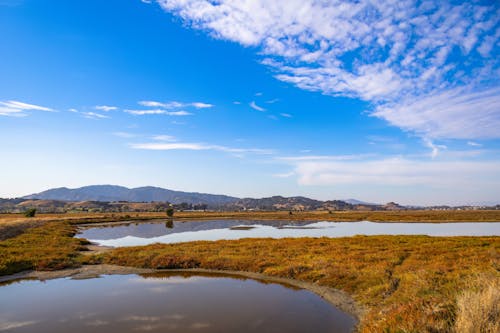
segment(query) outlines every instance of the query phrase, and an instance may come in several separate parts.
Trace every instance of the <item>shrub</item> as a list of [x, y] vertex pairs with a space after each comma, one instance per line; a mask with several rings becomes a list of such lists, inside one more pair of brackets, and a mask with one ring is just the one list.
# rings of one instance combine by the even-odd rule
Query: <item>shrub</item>
[[169, 217], [173, 217], [174, 213], [174, 209], [172, 208], [168, 208], [166, 211], [167, 216]]
[[37, 208], [32, 208], [28, 209], [28, 210], [24, 212], [25, 217], [30, 217], [30, 218], [35, 216], [37, 210], [35, 209]]

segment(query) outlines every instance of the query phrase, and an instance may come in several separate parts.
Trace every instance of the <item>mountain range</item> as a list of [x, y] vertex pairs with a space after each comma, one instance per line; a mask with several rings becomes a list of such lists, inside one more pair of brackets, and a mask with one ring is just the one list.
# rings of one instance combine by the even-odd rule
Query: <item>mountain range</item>
[[[301, 196], [288, 197], [276, 196], [261, 198], [240, 198], [224, 195], [178, 191], [149, 186], [134, 188], [112, 185], [93, 185], [72, 189], [64, 187], [56, 188], [14, 199], [0, 199], [0, 212], [22, 212], [28, 207], [34, 207], [43, 212], [88, 211], [162, 211], [172, 203], [177, 210], [206, 210], [204, 209], [233, 211], [256, 210], [319, 210], [339, 211], [354, 210], [368, 211], [375, 210], [392, 210], [421, 209], [425, 207], [406, 207], [393, 202], [385, 204], [376, 204], [353, 199], [321, 201]], [[447, 206], [435, 206], [436, 209], [449, 209]]]
[[[355, 199], [322, 201], [300, 196], [291, 197], [275, 196], [264, 198], [239, 198], [230, 196], [202, 193], [177, 191], [151, 186], [134, 188], [112, 185], [92, 185], [73, 189], [64, 187], [51, 189], [23, 197], [22, 200], [35, 200], [48, 202], [26, 202], [22, 205], [46, 205], [50, 201], [50, 207], [63, 205], [67, 208], [74, 205], [95, 208], [96, 202], [163, 203], [167, 202], [176, 205], [180, 205], [185, 209], [193, 209], [193, 207], [202, 205], [210, 209], [245, 210], [315, 210], [319, 209], [334, 210], [349, 210], [361, 208], [376, 209], [383, 209], [380, 205], [363, 202]], [[69, 206], [63, 202], [75, 203]]]
[[236, 202], [239, 198], [224, 195], [220, 195], [191, 192], [176, 191], [152, 186], [133, 188], [131, 189], [126, 187], [113, 185], [92, 185], [74, 189], [70, 189], [65, 187], [51, 189], [38, 193], [22, 197], [26, 199], [57, 200], [68, 201], [99, 201], [110, 202], [117, 201], [140, 202], [169, 202], [175, 204], [185, 203], [194, 204], [221, 205]]

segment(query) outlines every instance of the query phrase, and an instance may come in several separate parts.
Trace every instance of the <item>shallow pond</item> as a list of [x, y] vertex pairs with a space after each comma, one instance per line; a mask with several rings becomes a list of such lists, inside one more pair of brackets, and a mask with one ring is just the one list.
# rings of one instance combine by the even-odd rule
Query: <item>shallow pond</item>
[[203, 240], [219, 240], [224, 239], [231, 240], [245, 238], [265, 238], [308, 237], [342, 237], [358, 235], [418, 235], [441, 236], [500, 236], [500, 222], [422, 223], [406, 223], [354, 222], [268, 221], [217, 220], [211, 221], [191, 221], [187, 222], [177, 221], [172, 221], [133, 223], [122, 225], [111, 225], [96, 227], [83, 228], [75, 237], [82, 237], [100, 245], [116, 247], [145, 245], [155, 243], [174, 243]]
[[0, 287], [0, 332], [108, 332], [231, 332], [350, 332], [356, 322], [351, 316], [340, 311], [312, 292], [283, 285], [224, 275], [208, 275], [172, 273], [139, 275], [106, 275], [99, 278], [76, 280], [67, 278], [44, 281], [22, 281]]

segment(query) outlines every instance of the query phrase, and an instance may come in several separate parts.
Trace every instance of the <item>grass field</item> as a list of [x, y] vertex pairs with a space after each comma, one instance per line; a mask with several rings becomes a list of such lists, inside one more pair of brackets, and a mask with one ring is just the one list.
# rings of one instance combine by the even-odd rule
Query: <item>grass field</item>
[[467, 327], [467, 323], [477, 324], [483, 318], [483, 332], [497, 332], [500, 324], [499, 302], [500, 268], [500, 237], [361, 236], [333, 239], [246, 239], [235, 241], [199, 242], [168, 245], [152, 245], [143, 247], [121, 248], [99, 254], [83, 255], [86, 242], [74, 238], [76, 218], [71, 223], [66, 215], [61, 221], [53, 222], [48, 218], [21, 229], [16, 236], [0, 241], [0, 276], [30, 269], [53, 270], [85, 264], [103, 263], [137, 267], [160, 268], [200, 268], [256, 272], [267, 275], [302, 280], [347, 291], [366, 310], [358, 330], [363, 332], [475, 332]]

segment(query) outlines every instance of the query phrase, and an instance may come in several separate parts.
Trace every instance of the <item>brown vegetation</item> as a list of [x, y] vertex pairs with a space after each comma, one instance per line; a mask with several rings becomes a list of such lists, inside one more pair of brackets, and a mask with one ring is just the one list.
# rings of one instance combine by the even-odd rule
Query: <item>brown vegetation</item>
[[458, 295], [457, 302], [457, 316], [455, 324], [456, 332], [461, 333], [495, 333], [500, 332], [500, 279], [482, 274], [470, 280], [468, 287]]
[[[476, 332], [475, 327], [468, 330], [464, 323], [472, 321], [481, 327], [498, 327], [498, 288], [500, 276], [500, 237], [361, 236], [333, 239], [326, 238], [280, 239], [246, 239], [234, 241], [200, 242], [166, 245], [159, 244], [142, 247], [121, 248], [89, 256], [80, 255], [85, 243], [72, 237], [76, 228], [73, 224], [79, 220], [88, 222], [89, 217], [78, 219], [65, 217], [58, 222], [43, 220], [41, 225], [31, 225], [16, 236], [0, 242], [0, 276], [29, 269], [52, 270], [88, 264], [100, 263], [149, 268], [198, 268], [255, 272], [275, 277], [290, 278], [344, 290], [354, 297], [359, 304], [366, 308], [359, 330], [365, 332], [452, 332]], [[477, 279], [470, 281], [469, 276], [487, 276], [493, 289], [482, 287], [485, 283]], [[477, 318], [486, 318], [484, 325]], [[263, 218], [257, 214], [256, 219]]]
[[466, 237], [440, 238], [421, 236], [380, 236], [366, 237], [359, 236], [350, 238], [330, 239], [250, 239], [234, 241], [198, 242], [170, 245], [152, 245], [144, 247], [121, 248], [93, 257], [93, 262], [139, 267], [158, 268], [198, 268], [251, 271], [271, 276], [297, 279], [344, 290], [350, 294], [368, 310], [362, 321], [360, 330], [366, 332], [447, 332], [453, 329], [456, 308], [455, 301], [458, 291], [464, 288], [464, 277], [481, 272], [488, 272], [498, 279], [500, 241], [499, 237]]
[[80, 265], [78, 259], [80, 256], [79, 251], [85, 249], [86, 241], [74, 238], [75, 228], [66, 223], [51, 222], [38, 226], [25, 229], [23, 233], [15, 237], [0, 241], [0, 275], [13, 274], [25, 270], [53, 270], [76, 266]]

